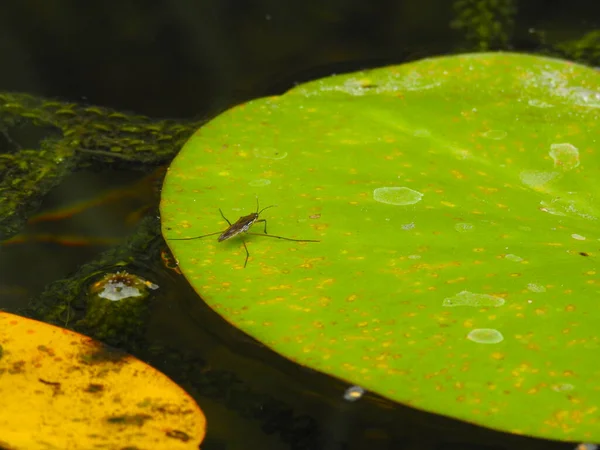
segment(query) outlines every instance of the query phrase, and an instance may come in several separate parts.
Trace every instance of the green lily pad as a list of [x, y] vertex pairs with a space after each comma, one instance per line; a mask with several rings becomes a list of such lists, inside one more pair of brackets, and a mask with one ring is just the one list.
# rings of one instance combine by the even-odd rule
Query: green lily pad
[[[408, 405], [509, 432], [563, 440], [600, 441], [600, 337], [600, 282], [597, 271], [600, 232], [597, 196], [600, 179], [600, 75], [592, 69], [561, 60], [509, 53], [486, 53], [427, 59], [409, 64], [331, 77], [298, 86], [282, 96], [256, 100], [229, 110], [197, 131], [174, 161], [165, 180], [161, 207], [163, 232], [186, 277], [204, 300], [228, 321], [289, 359]], [[300, 243], [253, 235], [244, 237], [251, 258], [244, 269], [245, 251], [239, 236], [219, 243], [216, 235], [197, 240], [172, 240], [222, 231], [228, 227], [218, 209], [231, 221], [255, 211], [257, 196], [262, 206], [279, 205], [263, 212], [268, 233], [295, 239], [319, 239], [319, 243]], [[264, 233], [261, 222], [251, 232]]]

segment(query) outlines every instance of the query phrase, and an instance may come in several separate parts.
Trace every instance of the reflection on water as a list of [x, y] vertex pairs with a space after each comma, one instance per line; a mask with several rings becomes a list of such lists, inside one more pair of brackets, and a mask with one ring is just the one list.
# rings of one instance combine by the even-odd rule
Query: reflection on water
[[27, 297], [38, 295], [46, 285], [54, 280], [63, 278], [83, 264], [95, 258], [100, 252], [120, 243], [133, 231], [141, 219], [157, 202], [156, 180], [160, 181], [161, 172], [154, 171], [150, 173], [106, 171], [102, 172], [79, 172], [68, 177], [44, 199], [39, 212], [28, 219], [27, 224], [21, 233], [0, 243], [0, 308], [15, 309], [27, 302]]

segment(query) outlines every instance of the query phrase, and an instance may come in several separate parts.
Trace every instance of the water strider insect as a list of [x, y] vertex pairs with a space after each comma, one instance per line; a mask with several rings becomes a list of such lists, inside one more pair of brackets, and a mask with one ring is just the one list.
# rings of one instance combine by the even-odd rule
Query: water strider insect
[[[242, 234], [243, 233], [251, 235], [262, 236], [297, 242], [320, 242], [319, 240], [299, 239], [295, 239], [274, 235], [267, 234], [267, 223], [266, 219], [259, 219], [260, 214], [265, 210], [277, 206], [275, 205], [271, 205], [259, 210], [259, 203], [257, 197], [257, 207], [256, 212], [241, 217], [233, 224], [227, 219], [219, 207], [219, 211], [222, 217], [229, 225], [229, 226], [226, 230], [189, 238], [174, 238], [170, 240], [190, 240], [199, 239], [219, 234], [218, 243]], [[264, 234], [248, 232], [249, 230], [255, 223], [264, 222]], [[244, 268], [246, 267], [249, 257], [249, 252], [244, 239], [240, 236], [246, 252], [246, 256], [244, 264]]]

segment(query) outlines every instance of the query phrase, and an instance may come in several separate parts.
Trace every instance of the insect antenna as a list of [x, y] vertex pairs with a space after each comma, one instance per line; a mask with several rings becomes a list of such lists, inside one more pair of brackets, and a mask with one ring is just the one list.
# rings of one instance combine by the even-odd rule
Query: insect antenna
[[260, 216], [261, 213], [267, 209], [278, 206], [276, 205], [272, 205], [268, 206], [264, 208], [259, 211], [258, 210], [257, 208], [257, 217]]
[[267, 209], [277, 206], [278, 205], [271, 205], [264, 208], [259, 211], [259, 201], [257, 196], [256, 198], [257, 207], [256, 210], [256, 217], [259, 217], [262, 212]]

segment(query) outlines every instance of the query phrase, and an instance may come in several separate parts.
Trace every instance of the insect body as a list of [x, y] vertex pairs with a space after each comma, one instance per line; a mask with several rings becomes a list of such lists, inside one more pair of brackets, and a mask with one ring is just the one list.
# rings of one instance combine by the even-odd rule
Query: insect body
[[[260, 214], [267, 209], [277, 205], [271, 205], [259, 210], [258, 198], [257, 201], [257, 211], [241, 217], [233, 224], [226, 218], [221, 209], [219, 211], [222, 217], [229, 225], [229, 226], [226, 230], [189, 238], [174, 238], [171, 240], [188, 240], [199, 239], [219, 234], [218, 242], [221, 242], [242, 234], [242, 233], [251, 235], [262, 236], [285, 240], [297, 242], [321, 242], [317, 240], [299, 239], [295, 239], [274, 235], [267, 234], [267, 223], [266, 219], [259, 219]], [[260, 222], [264, 223], [264, 230], [263, 234], [249, 232], [250, 228], [255, 224]], [[246, 267], [249, 257], [249, 252], [244, 240], [240, 235], [246, 254], [244, 268]]]
[[226, 220], [229, 225], [227, 229], [220, 234], [218, 241], [221, 242], [242, 233], [247, 233], [250, 228], [256, 223], [261, 222], [265, 223], [264, 234], [267, 234], [266, 227], [266, 219], [259, 219], [260, 214], [266, 209], [276, 206], [274, 205], [266, 207], [259, 211], [258, 208], [258, 200], [257, 202], [257, 211], [248, 215], [240, 217], [233, 225], [224, 215], [220, 208], [219, 211], [224, 220]]

